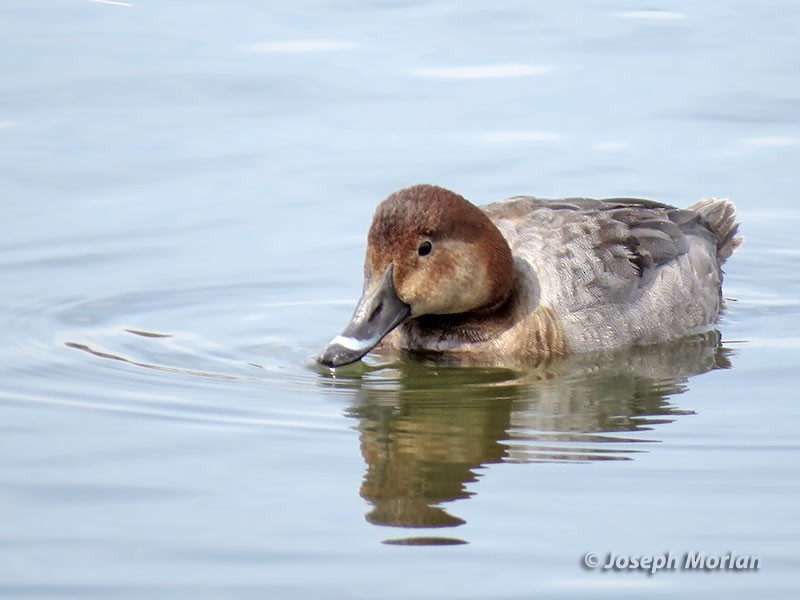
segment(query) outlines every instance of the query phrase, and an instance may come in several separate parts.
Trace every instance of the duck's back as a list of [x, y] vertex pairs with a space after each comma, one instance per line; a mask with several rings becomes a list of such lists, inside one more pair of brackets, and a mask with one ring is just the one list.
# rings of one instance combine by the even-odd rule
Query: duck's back
[[538, 278], [539, 304], [552, 308], [561, 321], [571, 351], [584, 351], [630, 343], [651, 343], [687, 334], [715, 321], [720, 307], [722, 274], [721, 265], [742, 241], [737, 234], [733, 205], [728, 200], [703, 200], [684, 210], [652, 201], [626, 198], [598, 200], [585, 198], [546, 200], [530, 197], [517, 197], [482, 207], [507, 240], [515, 258], [530, 265]]

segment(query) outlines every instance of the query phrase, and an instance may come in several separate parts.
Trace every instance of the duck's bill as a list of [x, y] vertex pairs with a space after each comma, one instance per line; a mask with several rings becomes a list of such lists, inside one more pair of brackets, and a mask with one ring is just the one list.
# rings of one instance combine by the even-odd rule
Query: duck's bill
[[348, 324], [342, 333], [332, 340], [318, 358], [319, 363], [332, 367], [337, 367], [357, 361], [370, 351], [391, 331], [406, 319], [411, 313], [410, 307], [399, 299], [394, 289], [391, 264], [385, 271], [377, 285], [364, 291]]

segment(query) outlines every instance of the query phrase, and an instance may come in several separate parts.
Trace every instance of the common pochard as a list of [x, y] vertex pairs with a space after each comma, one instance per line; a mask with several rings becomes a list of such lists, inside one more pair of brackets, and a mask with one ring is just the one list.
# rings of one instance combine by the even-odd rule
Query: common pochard
[[479, 356], [488, 359], [524, 361], [631, 344], [649, 344], [689, 334], [716, 322], [721, 304], [722, 264], [741, 243], [732, 202], [706, 198], [683, 210], [654, 201], [625, 198], [603, 199], [575, 198], [548, 200], [522, 196], [478, 207], [456, 193], [434, 185], [414, 185], [391, 194], [377, 208], [368, 234], [363, 293], [347, 326], [318, 357], [319, 362], [335, 368], [358, 360], [379, 344], [388, 348]]

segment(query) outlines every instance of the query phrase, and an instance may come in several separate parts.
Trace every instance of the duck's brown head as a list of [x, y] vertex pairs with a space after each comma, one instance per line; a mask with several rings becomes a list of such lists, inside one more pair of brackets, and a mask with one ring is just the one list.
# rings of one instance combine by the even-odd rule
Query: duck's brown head
[[452, 191], [434, 185], [416, 185], [391, 194], [377, 208], [369, 231], [364, 273], [364, 289], [350, 322], [340, 336], [335, 337], [318, 359], [327, 366], [339, 366], [358, 360], [378, 343], [388, 333], [407, 319], [425, 315], [476, 313], [490, 310], [507, 298], [514, 284], [514, 266], [509, 246], [498, 229], [480, 209]]

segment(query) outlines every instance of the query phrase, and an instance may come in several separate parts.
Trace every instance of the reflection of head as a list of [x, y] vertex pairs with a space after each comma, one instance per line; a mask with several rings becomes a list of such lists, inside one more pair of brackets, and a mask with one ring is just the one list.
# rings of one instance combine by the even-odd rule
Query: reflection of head
[[498, 400], [497, 410], [487, 410], [486, 402], [460, 402], [456, 413], [446, 410], [448, 404], [423, 394], [423, 398], [411, 399], [399, 406], [382, 402], [363, 404], [351, 413], [358, 417], [361, 434], [361, 452], [367, 464], [367, 468], [360, 494], [374, 505], [374, 510], [366, 517], [369, 521], [378, 524], [412, 527], [435, 527], [459, 525], [464, 521], [448, 514], [438, 503], [466, 498], [470, 495], [465, 486], [475, 480], [474, 468], [485, 462], [500, 462], [506, 449], [498, 440], [503, 438], [508, 427], [509, 403]]
[[353, 388], [355, 396], [348, 414], [358, 420], [362, 454], [368, 466], [360, 494], [374, 506], [366, 518], [374, 524], [410, 527], [442, 527], [459, 525], [464, 521], [447, 513], [440, 504], [472, 495], [465, 487], [476, 479], [480, 466], [501, 462], [565, 462], [630, 459], [639, 450], [630, 446], [640, 440], [617, 432], [635, 432], [671, 421], [682, 412], [669, 402], [669, 397], [682, 392], [689, 376], [729, 366], [716, 331], [667, 344], [570, 357], [534, 370], [465, 367], [404, 359], [347, 380], [338, 372], [335, 385]]

